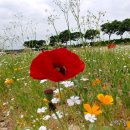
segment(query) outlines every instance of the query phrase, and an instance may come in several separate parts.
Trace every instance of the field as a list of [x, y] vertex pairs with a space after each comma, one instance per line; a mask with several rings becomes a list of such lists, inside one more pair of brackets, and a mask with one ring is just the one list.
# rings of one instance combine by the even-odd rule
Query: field
[[[70, 81], [67, 87], [63, 82], [55, 83], [48, 80], [42, 83], [38, 80], [34, 80], [34, 79], [30, 77], [29, 70], [32, 60], [36, 57], [39, 52], [26, 51], [22, 53], [16, 54], [6, 54], [0, 56], [0, 122], [0, 130], [3, 128], [8, 128], [8, 130], [45, 130], [43, 129], [38, 129], [42, 126], [46, 126], [50, 130], [128, 130], [130, 127], [130, 46], [122, 47], [124, 46], [117, 46], [116, 48], [110, 49], [105, 47], [101, 48], [97, 47], [97, 48], [70, 48], [71, 51], [75, 53], [85, 62], [86, 66], [84, 72], [77, 75], [74, 78], [67, 80]], [[55, 111], [48, 109], [48, 101], [45, 97], [44, 90], [47, 88], [56, 90], [53, 96], [53, 99], [55, 96], [54, 104], [56, 108]], [[91, 114], [91, 115], [95, 115], [95, 118], [86, 120], [84, 111]], [[70, 106], [69, 102], [72, 96], [77, 97]], [[108, 99], [105, 103], [100, 96], [104, 96], [107, 95]], [[47, 109], [40, 109], [45, 106]], [[58, 90], [60, 87], [60, 93]], [[59, 113], [56, 111], [60, 111]]]

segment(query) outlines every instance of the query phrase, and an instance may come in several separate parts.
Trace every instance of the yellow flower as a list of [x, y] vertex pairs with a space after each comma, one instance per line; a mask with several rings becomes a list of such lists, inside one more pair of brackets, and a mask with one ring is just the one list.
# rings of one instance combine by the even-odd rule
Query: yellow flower
[[14, 71], [18, 71], [18, 68], [14, 68]]
[[99, 101], [106, 105], [108, 105], [113, 104], [113, 100], [112, 96], [100, 94], [98, 94], [97, 97]]
[[130, 121], [127, 121], [126, 124], [127, 128], [130, 128]]
[[6, 79], [4, 83], [4, 84], [9, 85], [14, 83], [14, 80], [12, 79]]
[[57, 93], [54, 95], [58, 98], [60, 98], [60, 94], [58, 93]]
[[49, 103], [48, 99], [46, 97], [45, 99], [44, 97], [43, 102], [48, 103]]
[[98, 115], [102, 113], [102, 111], [101, 111], [99, 106], [95, 104], [91, 107], [90, 104], [86, 103], [88, 104], [84, 104], [84, 109], [88, 112], [84, 112], [85, 114], [89, 114], [87, 113], [94, 115]]

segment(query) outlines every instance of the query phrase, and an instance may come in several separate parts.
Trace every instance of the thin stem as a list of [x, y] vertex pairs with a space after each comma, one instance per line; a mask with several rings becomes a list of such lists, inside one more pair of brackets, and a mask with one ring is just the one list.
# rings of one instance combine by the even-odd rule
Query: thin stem
[[61, 126], [62, 130], [65, 130], [63, 125], [58, 115], [55, 111], [56, 110], [53, 111], [59, 122]]
[[[61, 103], [63, 103], [62, 96], [59, 84], [59, 81], [58, 83], [58, 87], [60, 98]], [[65, 117], [65, 110], [63, 104], [62, 105], [62, 110], [64, 119]], [[66, 126], [66, 130], [68, 130], [68, 126], [66, 120], [64, 120], [64, 121], [66, 125], [65, 128]]]

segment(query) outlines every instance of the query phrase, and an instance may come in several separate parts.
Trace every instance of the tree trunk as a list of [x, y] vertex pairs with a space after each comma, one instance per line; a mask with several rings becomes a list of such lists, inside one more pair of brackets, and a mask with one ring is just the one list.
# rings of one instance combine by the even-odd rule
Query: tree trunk
[[122, 40], [124, 38], [122, 37], [124, 36], [120, 35], [121, 37]]
[[110, 35], [109, 33], [109, 43], [110, 41], [111, 33]]

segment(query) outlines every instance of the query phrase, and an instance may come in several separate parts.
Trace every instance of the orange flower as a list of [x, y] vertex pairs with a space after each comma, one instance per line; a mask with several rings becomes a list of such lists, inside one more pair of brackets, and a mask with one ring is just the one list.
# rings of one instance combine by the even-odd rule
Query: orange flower
[[96, 79], [92, 81], [92, 86], [95, 87], [98, 83], [99, 85], [101, 81], [100, 80], [100, 79]]
[[94, 79], [92, 82], [92, 86], [95, 87], [96, 85], [96, 83]]
[[99, 106], [95, 104], [91, 107], [90, 104], [86, 103], [88, 104], [84, 104], [84, 108], [87, 112], [84, 113], [87, 114], [88, 113], [94, 115], [98, 115], [102, 113], [102, 111], [101, 111]]
[[6, 79], [4, 83], [4, 84], [9, 85], [14, 83], [14, 80], [12, 79]]
[[100, 82], [100, 79], [96, 79], [96, 83], [99, 84], [100, 84], [101, 80]]
[[102, 104], [108, 105], [113, 104], [113, 100], [112, 96], [100, 94], [97, 95], [98, 100], [100, 100], [100, 102], [104, 103]]
[[130, 128], [130, 121], [127, 121], [126, 124], [127, 128]]

